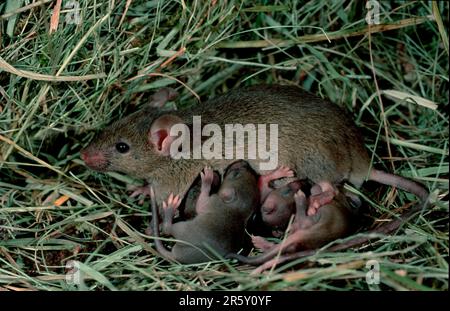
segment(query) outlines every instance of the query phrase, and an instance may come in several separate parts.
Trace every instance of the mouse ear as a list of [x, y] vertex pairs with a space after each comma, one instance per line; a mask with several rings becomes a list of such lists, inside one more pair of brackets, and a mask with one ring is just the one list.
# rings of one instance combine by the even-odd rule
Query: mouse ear
[[178, 136], [170, 136], [170, 131], [172, 127], [177, 124], [183, 123], [182, 119], [177, 116], [171, 115], [163, 115], [155, 120], [152, 125], [149, 132], [149, 141], [155, 148], [156, 153], [165, 156], [170, 156], [170, 148], [172, 143]]
[[164, 140], [166, 140], [168, 135], [168, 133], [165, 129], [161, 129], [161, 130], [154, 131], [149, 133], [149, 139], [151, 143], [155, 148], [156, 152], [162, 155], [167, 155], [167, 150], [163, 150], [162, 145], [163, 147]]
[[178, 96], [178, 92], [171, 88], [162, 88], [152, 95], [150, 98], [149, 106], [155, 108], [161, 108], [169, 101], [174, 99]]

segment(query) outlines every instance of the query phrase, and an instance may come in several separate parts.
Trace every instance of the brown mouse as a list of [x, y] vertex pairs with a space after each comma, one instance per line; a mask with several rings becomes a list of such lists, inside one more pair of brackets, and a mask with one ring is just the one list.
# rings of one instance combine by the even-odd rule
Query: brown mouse
[[[260, 210], [262, 223], [266, 226], [272, 228], [272, 235], [278, 237], [283, 234], [287, 226], [292, 215], [295, 214], [296, 206], [294, 198], [295, 193], [300, 189], [304, 192], [308, 193], [310, 203], [307, 209], [308, 216], [314, 215], [320, 207], [332, 202], [335, 196], [335, 187], [324, 182], [320, 185], [316, 184], [312, 188], [308, 180], [294, 180], [284, 185], [274, 188], [269, 184], [273, 181], [282, 178], [294, 176], [294, 172], [287, 167], [282, 166], [269, 174], [260, 176], [258, 182], [261, 195], [261, 206]], [[355, 202], [351, 202], [356, 205], [361, 202]]]
[[[170, 196], [167, 202], [163, 202], [163, 229], [167, 235], [171, 235], [179, 241], [172, 247], [171, 251], [167, 250], [158, 238], [159, 234], [158, 230], [154, 230], [156, 238], [155, 243], [158, 251], [167, 259], [183, 263], [198, 263], [212, 260], [220, 256], [239, 251], [244, 246], [245, 238], [245, 227], [248, 219], [259, 202], [259, 192], [257, 188], [257, 175], [245, 161], [239, 161], [234, 163], [227, 168], [221, 186], [216, 194], [210, 194], [211, 185], [213, 181], [213, 171], [207, 167], [201, 177], [202, 181], [200, 194], [196, 203], [196, 215], [193, 219], [174, 223], [172, 222], [175, 210], [181, 201], [179, 197]], [[151, 192], [152, 206], [152, 213], [157, 216], [158, 210], [154, 194]], [[158, 228], [158, 217], [153, 217], [153, 228]]]
[[[373, 238], [377, 238], [378, 235], [383, 234], [390, 234], [408, 221], [419, 212], [423, 210], [423, 207], [428, 204], [417, 204], [413, 208], [404, 213], [394, 220], [375, 229], [364, 232], [365, 236], [356, 237], [338, 244], [331, 245], [325, 249], [321, 249], [320, 251], [327, 252], [332, 252], [339, 251], [354, 247], [365, 243], [371, 240], [370, 236], [373, 234]], [[285, 262], [301, 258], [315, 255], [319, 250], [317, 249], [308, 249], [286, 254], [281, 254], [281, 256], [266, 261], [260, 266], [251, 273], [253, 274], [258, 274], [265, 270]], [[240, 255], [232, 255], [236, 257]], [[247, 259], [243, 257], [245, 261]]]
[[[295, 217], [289, 234], [285, 240], [279, 244], [272, 243], [258, 236], [252, 238], [254, 246], [265, 251], [262, 255], [251, 257], [247, 257], [235, 254], [231, 254], [227, 257], [237, 259], [242, 262], [255, 265], [264, 263], [279, 254], [282, 254], [287, 252], [292, 253], [299, 250], [316, 249], [336, 239], [344, 237], [352, 232], [354, 227], [352, 219], [353, 215], [347, 199], [342, 191], [337, 191], [334, 197], [330, 200], [323, 200], [324, 204], [312, 215], [308, 215], [308, 201], [303, 191], [300, 189], [294, 194], [290, 191], [290, 196], [294, 197], [295, 205]], [[318, 196], [323, 194], [320, 186], [314, 185], [311, 189], [311, 196]], [[280, 200], [282, 198], [276, 197]]]
[[[201, 116], [202, 124], [217, 124], [223, 132], [226, 124], [278, 124], [278, 165], [292, 168], [296, 173], [298, 179], [310, 178], [317, 185], [329, 181], [332, 185], [347, 181], [359, 188], [366, 179], [372, 180], [411, 192], [425, 202], [429, 193], [422, 186], [411, 180], [371, 168], [370, 160], [358, 130], [350, 117], [339, 106], [293, 86], [269, 85], [258, 85], [235, 89], [223, 95], [192, 107], [164, 113], [159, 107], [162, 101], [152, 101], [146, 108], [116, 122], [104, 130], [81, 154], [86, 164], [93, 169], [100, 171], [118, 171], [140, 178], [145, 178], [155, 189], [159, 203], [171, 193], [177, 193], [184, 196], [203, 167], [208, 166], [221, 171], [236, 159], [174, 159], [166, 154], [176, 137], [170, 135], [170, 129], [181, 120], [190, 129], [193, 125], [193, 116]], [[260, 174], [268, 173], [259, 167], [268, 160], [259, 156], [249, 159], [244, 152], [245, 160]]]
[[287, 167], [282, 166], [270, 173], [265, 175], [261, 175], [258, 180], [258, 185], [260, 192], [260, 198], [261, 204], [260, 211], [262, 224], [273, 229], [271, 234], [278, 237], [284, 232], [291, 216], [295, 211], [294, 195], [300, 188], [305, 186], [305, 181], [295, 180], [279, 187], [275, 189], [271, 185], [272, 182], [281, 178], [288, 178], [294, 176], [294, 172]]
[[264, 225], [272, 228], [272, 236], [278, 237], [282, 235], [286, 228], [292, 215], [295, 214], [295, 204], [294, 195], [298, 190], [302, 189], [302, 182], [296, 180], [271, 191], [261, 205], [261, 219]]
[[[308, 216], [315, 215], [319, 209], [321, 207], [332, 203], [336, 196], [336, 189], [331, 193], [327, 191], [323, 191], [321, 186], [318, 185], [310, 186], [309, 181], [305, 180], [295, 180], [285, 185], [272, 190], [268, 194], [261, 205], [261, 220], [264, 225], [272, 228], [272, 235], [279, 238], [285, 231], [292, 215], [294, 215], [296, 210], [296, 204], [294, 198], [295, 193], [300, 190], [308, 195], [310, 203], [313, 199], [316, 206], [312, 206], [309, 204], [307, 211]], [[356, 197], [352, 197], [350, 193], [344, 192], [350, 207], [349, 211], [356, 217], [357, 213], [354, 208], [358, 208], [361, 204], [360, 200]], [[330, 185], [329, 187], [337, 188]]]

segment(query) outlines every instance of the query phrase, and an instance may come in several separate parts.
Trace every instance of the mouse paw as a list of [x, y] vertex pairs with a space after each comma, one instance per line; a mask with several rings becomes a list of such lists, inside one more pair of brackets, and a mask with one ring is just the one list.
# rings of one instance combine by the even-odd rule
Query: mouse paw
[[181, 203], [181, 200], [179, 195], [175, 196], [171, 193], [166, 201], [163, 202], [163, 209], [166, 210], [170, 210], [170, 209], [174, 211], [178, 208]]
[[163, 234], [168, 235], [170, 234], [173, 220], [175, 213], [179, 206], [181, 202], [181, 200], [179, 196], [174, 196], [172, 192], [166, 201], [163, 201], [162, 205], [163, 213], [163, 221], [162, 228]]
[[292, 177], [294, 176], [294, 172], [293, 170], [286, 166], [281, 166], [273, 172], [275, 178], [273, 179], [277, 179], [287, 177]]
[[150, 188], [148, 185], [142, 186], [137, 186], [131, 185], [127, 187], [128, 192], [129, 191], [134, 191], [130, 194], [130, 198], [132, 198], [137, 197], [142, 195], [144, 197], [139, 200], [139, 204], [142, 205], [144, 202], [145, 197], [150, 197]]
[[214, 172], [210, 167], [206, 166], [204, 169], [204, 170], [205, 171], [200, 173], [202, 184], [201, 186], [202, 190], [200, 191], [207, 191], [209, 195], [209, 192], [214, 179]]
[[293, 177], [295, 172], [288, 167], [286, 166], [281, 166], [270, 173], [261, 176], [262, 180], [263, 178], [263, 182], [270, 182], [270, 181], [286, 177]]
[[166, 201], [163, 201], [162, 204], [163, 210], [166, 215], [170, 213], [171, 214], [173, 215], [179, 206], [181, 202], [178, 195], [176, 196], [173, 195], [173, 193], [171, 193]]
[[159, 108], [163, 107], [166, 103], [167, 102], [174, 99], [178, 96], [178, 92], [171, 88], [166, 87], [159, 90], [151, 96], [151, 100], [149, 104], [150, 106]]
[[335, 195], [335, 191], [325, 191], [315, 195], [311, 195], [309, 199], [309, 204], [307, 212], [307, 215], [310, 216], [315, 215], [319, 209], [321, 207], [325, 205], [330, 204], [333, 200]]
[[276, 175], [278, 178], [289, 177], [294, 177], [294, 171], [292, 170], [288, 167], [283, 165], [284, 166], [281, 166], [275, 171]]
[[251, 239], [253, 244], [255, 248], [264, 252], [267, 251], [275, 246], [275, 244], [266, 240], [266, 239], [260, 236], [252, 236]]

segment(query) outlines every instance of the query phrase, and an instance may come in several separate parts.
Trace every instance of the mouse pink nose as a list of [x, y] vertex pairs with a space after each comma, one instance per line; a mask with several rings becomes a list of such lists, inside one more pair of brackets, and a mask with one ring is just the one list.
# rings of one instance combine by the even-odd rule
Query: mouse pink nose
[[224, 203], [228, 203], [233, 202], [236, 196], [236, 192], [234, 188], [224, 188], [219, 191], [219, 195], [222, 199]]
[[92, 151], [88, 150], [84, 149], [86, 150], [81, 151], [80, 156], [81, 154], [81, 159], [84, 161], [87, 166], [95, 170], [100, 170], [104, 169], [107, 164], [107, 161], [103, 153], [102, 153], [98, 151]]

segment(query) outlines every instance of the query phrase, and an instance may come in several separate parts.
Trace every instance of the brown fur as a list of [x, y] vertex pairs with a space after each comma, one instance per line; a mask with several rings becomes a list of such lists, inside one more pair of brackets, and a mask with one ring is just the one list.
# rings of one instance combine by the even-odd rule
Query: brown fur
[[[213, 123], [220, 125], [223, 131], [224, 124], [267, 124], [274, 123], [279, 125], [279, 165], [288, 166], [296, 172], [299, 179], [309, 178], [316, 182], [324, 180], [339, 183], [346, 180], [357, 187], [361, 186], [369, 172], [370, 162], [361, 137], [351, 118], [338, 106], [293, 86], [261, 85], [237, 89], [192, 108], [170, 112], [185, 121], [189, 126], [192, 122], [192, 115], [202, 116], [202, 124]], [[222, 170], [235, 160], [176, 160], [154, 153], [154, 146], [149, 142], [148, 133], [154, 120], [164, 113], [153, 107], [148, 107], [112, 124], [85, 150], [103, 153], [106, 160], [105, 166], [92, 168], [102, 171], [120, 171], [135, 177], [148, 179], [154, 187], [159, 198], [166, 197], [171, 192], [185, 194], [201, 169], [207, 165]], [[115, 151], [115, 144], [119, 141], [123, 141], [130, 145], [130, 153], [121, 155]], [[260, 159], [246, 159], [258, 173], [265, 174], [259, 170]]]
[[[275, 123], [279, 125], [279, 164], [292, 168], [300, 179], [309, 177], [315, 181], [325, 180], [340, 181], [347, 179], [357, 186], [361, 186], [369, 167], [369, 158], [365, 150], [360, 136], [351, 119], [337, 106], [303, 91], [296, 87], [284, 86], [256, 86], [234, 90], [224, 95], [189, 109], [174, 111], [170, 114], [177, 115], [189, 125], [192, 121], [192, 115], [201, 115], [202, 123], [231, 124], [262, 123], [266, 124]], [[214, 168], [223, 169], [234, 160], [176, 160], [156, 154], [148, 140], [148, 133], [153, 121], [163, 113], [153, 107], [148, 107], [116, 122], [106, 129], [102, 133], [87, 149], [103, 152], [108, 163], [100, 168], [94, 168], [103, 171], [120, 171], [135, 177], [148, 179], [155, 188], [159, 197], [166, 197], [169, 192], [179, 193], [184, 195], [201, 169], [208, 164]], [[130, 152], [126, 155], [115, 152], [115, 145], [120, 140], [130, 145]], [[259, 159], [248, 161], [259, 174]]]

